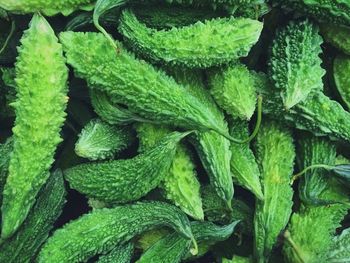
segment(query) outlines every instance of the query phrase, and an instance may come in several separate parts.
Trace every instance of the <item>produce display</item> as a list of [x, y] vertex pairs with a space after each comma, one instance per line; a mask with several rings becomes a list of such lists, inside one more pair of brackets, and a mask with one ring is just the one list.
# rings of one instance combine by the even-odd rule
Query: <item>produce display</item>
[[181, 263], [350, 263], [350, 1], [337, 0], [0, 0], [0, 263]]

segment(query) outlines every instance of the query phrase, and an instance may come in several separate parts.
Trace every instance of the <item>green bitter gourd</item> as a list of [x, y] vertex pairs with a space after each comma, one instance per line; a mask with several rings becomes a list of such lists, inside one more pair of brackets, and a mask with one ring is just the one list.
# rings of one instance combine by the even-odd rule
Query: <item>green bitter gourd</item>
[[346, 228], [348, 229], [343, 230], [341, 234], [333, 238], [331, 247], [329, 248], [327, 256], [327, 262], [332, 263], [348, 262], [350, 259], [350, 241], [349, 243], [350, 237], [350, 228]]
[[349, 27], [332, 24], [327, 24], [325, 23], [320, 25], [320, 31], [325, 41], [325, 42], [329, 43], [341, 51], [348, 55], [350, 55], [350, 29]]
[[349, 110], [350, 108], [350, 81], [348, 75], [349, 77], [350, 69], [350, 57], [343, 55], [339, 55], [334, 59], [333, 70], [333, 74], [336, 87], [341, 97], [341, 98], [347, 107]]

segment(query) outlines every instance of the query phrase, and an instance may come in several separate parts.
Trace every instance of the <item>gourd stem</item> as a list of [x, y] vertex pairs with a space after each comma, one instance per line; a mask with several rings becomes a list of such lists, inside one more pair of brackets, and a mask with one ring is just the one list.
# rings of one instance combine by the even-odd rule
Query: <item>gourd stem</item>
[[15, 21], [13, 20], [11, 24], [11, 28], [9, 34], [6, 39], [1, 49], [0, 50], [0, 54], [2, 54], [6, 48], [11, 38], [12, 37], [15, 30]]
[[294, 250], [300, 261], [300, 262], [305, 263], [307, 262], [304, 259], [300, 250], [291, 237], [291, 235], [289, 231], [287, 229], [284, 234], [284, 237], [289, 244], [291, 245], [293, 250]]
[[116, 44], [116, 42], [110, 34], [98, 23], [98, 20], [95, 24], [95, 26], [109, 41], [113, 47], [114, 48], [117, 50], [118, 50], [118, 48]]
[[190, 253], [193, 255], [197, 255], [198, 253], [198, 246], [197, 242], [193, 236], [192, 235], [191, 239], [193, 246], [190, 250]]
[[327, 170], [331, 170], [333, 167], [329, 165], [321, 164], [313, 164], [315, 165], [311, 165], [305, 168], [300, 172], [294, 175], [293, 176], [291, 182], [291, 184], [293, 184], [295, 180], [296, 180], [308, 171], [312, 169], [322, 168]]

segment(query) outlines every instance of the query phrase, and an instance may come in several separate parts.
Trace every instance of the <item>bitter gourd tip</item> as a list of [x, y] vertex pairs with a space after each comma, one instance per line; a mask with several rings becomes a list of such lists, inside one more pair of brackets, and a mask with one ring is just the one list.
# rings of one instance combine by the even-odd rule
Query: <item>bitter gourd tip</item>
[[192, 235], [191, 239], [193, 246], [190, 250], [190, 253], [193, 255], [197, 255], [199, 251], [198, 249], [198, 245], [197, 242], [193, 236]]

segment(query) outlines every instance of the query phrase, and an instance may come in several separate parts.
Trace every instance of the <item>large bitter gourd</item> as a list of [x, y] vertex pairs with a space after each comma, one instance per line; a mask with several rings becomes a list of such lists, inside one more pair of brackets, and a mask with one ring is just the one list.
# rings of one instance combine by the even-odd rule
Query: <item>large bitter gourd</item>
[[235, 59], [246, 56], [251, 48], [258, 40], [264, 24], [256, 20], [245, 18], [219, 18], [196, 23], [188, 26], [166, 30], [159, 30], [149, 28], [144, 24], [139, 22], [134, 13], [130, 10], [125, 10], [122, 14], [119, 30], [123, 35], [126, 42], [130, 46], [137, 52], [143, 55], [147, 58], [155, 62], [159, 62], [190, 67], [199, 67], [204, 68], [227, 63]]
[[38, 263], [63, 263], [80, 262], [85, 261], [97, 254], [105, 253], [112, 250], [115, 246], [123, 244], [127, 242], [135, 236], [147, 230], [161, 226], [166, 226], [172, 228], [187, 238], [194, 240], [189, 221], [185, 215], [177, 208], [167, 203], [155, 202], [140, 202], [135, 204], [116, 207], [111, 209], [97, 209], [92, 212], [66, 224], [63, 228], [56, 230], [43, 247], [38, 257]]
[[68, 72], [62, 52], [62, 48], [57, 39], [54, 32], [46, 20], [41, 15], [35, 14], [28, 29], [22, 38], [16, 65], [16, 83], [17, 99], [13, 104], [16, 115], [15, 127], [13, 129], [14, 137], [14, 147], [9, 166], [9, 175], [5, 187], [3, 196], [2, 215], [3, 220], [1, 237], [6, 238], [12, 235], [24, 220], [35, 201], [36, 195], [49, 176], [49, 169], [53, 161], [54, 153], [59, 142], [61, 142], [60, 131], [65, 119], [65, 110], [67, 102], [67, 84]]

